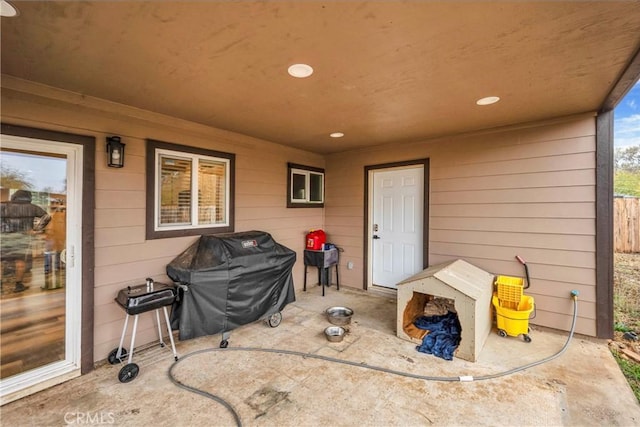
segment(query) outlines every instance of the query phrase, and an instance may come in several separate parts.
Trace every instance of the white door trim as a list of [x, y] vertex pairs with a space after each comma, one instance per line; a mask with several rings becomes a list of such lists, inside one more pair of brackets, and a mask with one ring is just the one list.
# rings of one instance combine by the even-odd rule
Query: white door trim
[[373, 287], [373, 270], [372, 266], [373, 262], [373, 244], [372, 246], [373, 234], [373, 175], [374, 171], [398, 169], [423, 166], [423, 190], [424, 194], [423, 201], [423, 268], [428, 267], [429, 241], [429, 200], [430, 188], [429, 184], [430, 168], [430, 163], [428, 158], [409, 161], [365, 166], [365, 210], [364, 233], [364, 250], [365, 268], [363, 280], [363, 288], [366, 290], [381, 290], [385, 292], [395, 292], [395, 290], [377, 287]]
[[67, 160], [67, 264], [67, 274], [65, 302], [65, 360], [53, 363], [0, 380], [0, 406], [21, 397], [49, 387], [80, 375], [81, 361], [82, 307], [82, 234], [83, 172], [83, 152], [85, 148], [81, 145], [2, 134], [2, 147], [21, 149], [54, 154], [64, 154]]
[[384, 288], [395, 289], [397, 283], [422, 270], [422, 256], [423, 198], [424, 194], [422, 190], [424, 169], [423, 165], [412, 165], [393, 168], [371, 170], [373, 184], [371, 217], [372, 229], [372, 274], [371, 278], [373, 286], [379, 286]]

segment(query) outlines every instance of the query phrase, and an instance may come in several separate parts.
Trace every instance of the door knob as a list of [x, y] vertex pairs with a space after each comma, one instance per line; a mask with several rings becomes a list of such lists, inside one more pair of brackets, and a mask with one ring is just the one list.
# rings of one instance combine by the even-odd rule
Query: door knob
[[377, 235], [373, 235], [373, 239], [379, 239], [381, 238]]

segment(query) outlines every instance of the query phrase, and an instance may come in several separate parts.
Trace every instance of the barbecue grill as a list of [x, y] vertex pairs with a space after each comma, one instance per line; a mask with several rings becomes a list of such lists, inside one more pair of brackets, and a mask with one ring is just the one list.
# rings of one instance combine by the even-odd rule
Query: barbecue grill
[[134, 320], [127, 364], [123, 366], [118, 375], [119, 381], [125, 383], [134, 380], [139, 372], [139, 366], [132, 362], [134, 350], [135, 339], [139, 314], [155, 310], [159, 337], [159, 342], [161, 347], [165, 346], [163, 339], [159, 311], [162, 307], [172, 348], [174, 359], [178, 360], [168, 314], [167, 307], [174, 303], [176, 296], [175, 286], [161, 283], [155, 283], [152, 278], [147, 278], [145, 284], [126, 288], [119, 291], [115, 301], [126, 313], [124, 325], [119, 346], [108, 355], [109, 364], [121, 363], [127, 355], [127, 350], [123, 346], [130, 316], [134, 316]]
[[297, 253], [275, 241], [270, 234], [262, 231], [245, 232], [202, 236], [167, 266], [167, 274], [179, 287], [179, 298], [174, 301], [171, 319], [173, 329], [178, 329], [180, 340], [222, 333], [221, 347], [226, 347], [232, 330], [240, 326], [262, 319], [272, 327], [278, 326], [282, 318], [280, 311], [289, 303], [295, 301], [292, 271]]

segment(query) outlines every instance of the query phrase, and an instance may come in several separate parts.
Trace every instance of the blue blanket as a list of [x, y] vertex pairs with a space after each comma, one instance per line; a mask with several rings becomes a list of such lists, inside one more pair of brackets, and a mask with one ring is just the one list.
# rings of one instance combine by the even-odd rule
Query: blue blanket
[[425, 336], [421, 345], [415, 348], [420, 352], [430, 354], [448, 360], [453, 360], [453, 355], [461, 340], [461, 326], [456, 313], [449, 312], [445, 315], [435, 316], [421, 316], [414, 321], [414, 325], [418, 328], [430, 331]]

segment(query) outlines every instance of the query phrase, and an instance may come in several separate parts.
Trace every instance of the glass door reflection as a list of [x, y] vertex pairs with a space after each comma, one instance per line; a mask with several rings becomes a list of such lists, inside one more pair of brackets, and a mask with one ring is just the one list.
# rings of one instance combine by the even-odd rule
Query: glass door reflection
[[1, 361], [0, 378], [4, 379], [65, 359], [65, 327], [67, 214], [66, 210], [67, 192], [67, 160], [65, 155], [52, 153], [29, 151], [3, 147], [0, 151], [1, 178], [0, 197], [1, 206], [0, 253], [2, 266], [0, 302], [0, 351]]

